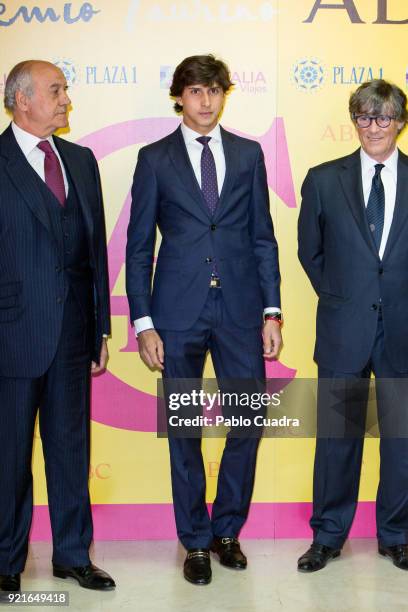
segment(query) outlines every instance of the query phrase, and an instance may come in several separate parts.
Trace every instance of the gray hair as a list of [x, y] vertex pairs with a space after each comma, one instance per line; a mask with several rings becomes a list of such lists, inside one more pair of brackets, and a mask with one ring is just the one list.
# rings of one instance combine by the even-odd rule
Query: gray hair
[[4, 106], [8, 111], [13, 112], [16, 106], [16, 95], [17, 91], [21, 91], [30, 98], [34, 93], [31, 75], [32, 66], [38, 61], [34, 60], [27, 60], [25, 61], [21, 62], [14, 66], [8, 75], [5, 86], [4, 97]]
[[384, 111], [392, 113], [398, 122], [407, 123], [408, 119], [407, 102], [407, 98], [404, 92], [397, 86], [382, 79], [374, 79], [364, 83], [351, 95], [349, 101], [349, 111], [352, 118], [359, 113], [367, 113], [375, 115], [384, 114]]

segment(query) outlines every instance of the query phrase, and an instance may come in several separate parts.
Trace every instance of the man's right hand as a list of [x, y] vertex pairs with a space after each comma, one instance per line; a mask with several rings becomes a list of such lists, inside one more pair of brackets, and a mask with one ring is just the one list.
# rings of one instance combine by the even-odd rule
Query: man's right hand
[[153, 329], [148, 329], [138, 334], [138, 338], [139, 352], [142, 359], [147, 366], [151, 368], [157, 368], [160, 370], [164, 370], [164, 352], [163, 343], [157, 332]]

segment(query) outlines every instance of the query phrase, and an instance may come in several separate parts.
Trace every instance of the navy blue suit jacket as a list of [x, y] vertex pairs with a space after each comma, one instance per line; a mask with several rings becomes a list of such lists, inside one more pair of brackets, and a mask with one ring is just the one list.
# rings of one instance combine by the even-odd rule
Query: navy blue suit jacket
[[[51, 227], [44, 199], [38, 186], [38, 178], [17, 143], [10, 125], [0, 136], [0, 376], [33, 378], [41, 376], [48, 368], [55, 354], [61, 331], [63, 311], [63, 298], [67, 292], [67, 279], [64, 273], [61, 249]], [[54, 136], [54, 141], [76, 188], [88, 237], [90, 265], [93, 272], [95, 312], [95, 356], [99, 356], [102, 333], [110, 334], [109, 294], [104, 216], [99, 176], [96, 160], [90, 150]]]
[[361, 173], [360, 149], [352, 154], [310, 169], [302, 186], [302, 202], [299, 220], [299, 258], [319, 298], [317, 320], [315, 359], [320, 366], [345, 372], [357, 372], [362, 370], [368, 362], [376, 335], [379, 303], [381, 298], [386, 350], [395, 370], [403, 372], [408, 370], [408, 157], [399, 151], [396, 201], [392, 224], [382, 262], [380, 259], [368, 226], [364, 202]]
[[[223, 297], [228, 311], [234, 322], [245, 329], [262, 324], [262, 309], [267, 306], [280, 306], [278, 251], [269, 210], [269, 198], [263, 154], [259, 144], [232, 134], [221, 128], [222, 141], [226, 164], [226, 175], [216, 212], [211, 216], [192, 168], [180, 127], [170, 135], [140, 150], [132, 187], [132, 204], [128, 235], [126, 264], [127, 274], [127, 288], [131, 320], [148, 315], [152, 317], [155, 327], [170, 330], [185, 330], [191, 327], [199, 316], [208, 294], [211, 273], [215, 262], [222, 284]], [[151, 282], [156, 226], [161, 232], [162, 240], [158, 256], [152, 293]]]

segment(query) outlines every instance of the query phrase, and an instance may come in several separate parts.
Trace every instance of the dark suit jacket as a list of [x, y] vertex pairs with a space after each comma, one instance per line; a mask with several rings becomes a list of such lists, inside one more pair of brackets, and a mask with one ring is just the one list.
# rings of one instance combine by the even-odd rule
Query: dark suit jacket
[[319, 298], [317, 320], [315, 359], [319, 365], [330, 369], [351, 372], [360, 371], [368, 362], [376, 334], [379, 304], [381, 299], [386, 351], [395, 369], [401, 372], [408, 370], [408, 157], [399, 151], [396, 204], [391, 228], [382, 262], [377, 252], [367, 223], [363, 194], [361, 172], [360, 149], [350, 155], [318, 166], [309, 170], [302, 187], [302, 204], [299, 219], [299, 258]]
[[[190, 162], [180, 127], [176, 131], [159, 141], [140, 149], [133, 182], [131, 215], [128, 231], [127, 258], [127, 290], [132, 320], [147, 315], [152, 316], [155, 327], [172, 330], [184, 330], [190, 328], [198, 318], [206, 300], [214, 259], [222, 284], [222, 290], [227, 309], [235, 323], [245, 329], [261, 324], [263, 306], [280, 306], [278, 252], [269, 210], [269, 198], [263, 154], [258, 143], [234, 135], [221, 128], [226, 165], [226, 176], [215, 215], [211, 217]], [[156, 225], [161, 229], [162, 241], [157, 261], [153, 291], [151, 295], [151, 281]]]
[[[61, 251], [52, 230], [48, 214], [35, 172], [27, 161], [16, 141], [10, 125], [0, 136], [0, 376], [15, 377], [39, 377], [47, 370], [55, 353], [61, 330], [63, 307], [60, 297], [66, 295], [67, 278], [64, 270]], [[99, 354], [102, 333], [110, 333], [109, 306], [109, 294], [104, 217], [99, 175], [96, 160], [90, 150], [54, 136], [54, 141], [75, 185], [86, 228], [94, 286], [95, 318], [95, 356]]]

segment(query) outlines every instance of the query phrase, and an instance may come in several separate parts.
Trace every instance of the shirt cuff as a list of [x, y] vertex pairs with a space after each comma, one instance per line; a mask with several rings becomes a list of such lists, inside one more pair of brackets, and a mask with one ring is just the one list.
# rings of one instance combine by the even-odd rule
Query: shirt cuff
[[263, 312], [264, 316], [268, 314], [282, 314], [281, 311], [281, 309], [276, 307], [266, 307]]
[[106, 339], [110, 336], [108, 334], [102, 334], [102, 338]]
[[134, 320], [135, 333], [136, 337], [142, 332], [147, 330], [150, 329], [154, 329], [153, 321], [152, 321], [151, 317], [147, 316]]

